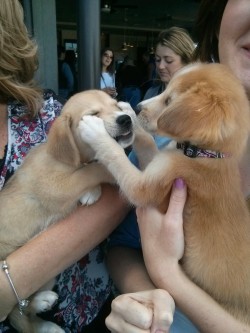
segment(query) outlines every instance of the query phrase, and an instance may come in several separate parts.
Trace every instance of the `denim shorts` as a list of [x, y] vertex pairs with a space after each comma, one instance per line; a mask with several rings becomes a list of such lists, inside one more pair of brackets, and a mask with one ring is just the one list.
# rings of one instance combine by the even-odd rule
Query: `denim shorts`
[[194, 326], [194, 325], [177, 307], [174, 314], [174, 319], [170, 329], [170, 333], [199, 333], [198, 329]]

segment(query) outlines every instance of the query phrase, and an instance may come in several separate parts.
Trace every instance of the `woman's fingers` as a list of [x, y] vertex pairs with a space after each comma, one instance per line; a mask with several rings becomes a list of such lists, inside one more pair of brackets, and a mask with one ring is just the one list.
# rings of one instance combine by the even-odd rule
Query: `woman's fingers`
[[152, 308], [148, 307], [148, 305], [142, 302], [141, 297], [136, 293], [134, 294], [124, 294], [119, 296], [112, 302], [112, 306], [110, 315], [106, 319], [106, 325], [112, 333], [150, 333], [150, 329], [152, 322], [153, 317], [153, 313]]
[[172, 298], [165, 290], [155, 289], [136, 293], [126, 294], [118, 296], [112, 303], [112, 310], [110, 315], [106, 319], [106, 325], [112, 333], [154, 333], [158, 331], [168, 332], [173, 319], [174, 306], [174, 302]]
[[179, 178], [174, 181], [174, 182], [171, 193], [169, 205], [168, 210], [166, 215], [169, 220], [173, 221], [182, 222], [182, 218], [183, 210], [186, 200], [187, 194], [187, 189], [183, 179]]

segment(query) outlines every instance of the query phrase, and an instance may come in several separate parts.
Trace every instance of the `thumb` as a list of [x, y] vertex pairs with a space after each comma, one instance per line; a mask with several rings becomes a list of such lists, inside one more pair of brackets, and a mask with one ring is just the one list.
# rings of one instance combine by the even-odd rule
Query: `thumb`
[[186, 201], [187, 195], [187, 188], [185, 183], [183, 179], [179, 178], [174, 181], [172, 188], [169, 205], [168, 210], [168, 215], [175, 219], [180, 217], [181, 216], [182, 218], [183, 209]]
[[157, 289], [155, 291], [153, 302], [154, 306], [153, 309], [154, 311], [153, 320], [150, 332], [153, 333], [168, 333], [170, 329], [170, 327], [173, 321], [173, 316], [175, 308], [175, 304], [173, 299], [165, 290]]

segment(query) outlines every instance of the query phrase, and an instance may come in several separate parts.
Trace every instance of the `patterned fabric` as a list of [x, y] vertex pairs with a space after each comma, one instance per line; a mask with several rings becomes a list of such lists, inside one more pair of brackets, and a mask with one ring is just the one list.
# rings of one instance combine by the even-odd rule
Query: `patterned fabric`
[[[103, 253], [101, 245], [93, 250], [85, 257], [59, 275], [54, 289], [59, 294], [59, 300], [52, 312], [42, 315], [43, 318], [52, 320], [57, 323], [68, 333], [73, 333], [84, 332], [84, 326], [91, 323], [110, 294], [111, 288], [111, 282], [105, 266]], [[0, 164], [0, 191], [2, 188], [7, 178], [13, 174], [15, 170], [19, 167], [30, 149], [38, 144], [46, 141], [48, 132], [55, 118], [60, 114], [62, 107], [55, 94], [50, 90], [46, 90], [44, 94], [44, 101], [43, 106], [36, 118], [31, 121], [27, 118], [26, 111], [26, 107], [15, 101], [8, 103], [8, 145], [6, 151], [5, 157]], [[16, 331], [10, 326], [7, 320], [0, 324], [0, 333], [6, 332], [11, 333]]]

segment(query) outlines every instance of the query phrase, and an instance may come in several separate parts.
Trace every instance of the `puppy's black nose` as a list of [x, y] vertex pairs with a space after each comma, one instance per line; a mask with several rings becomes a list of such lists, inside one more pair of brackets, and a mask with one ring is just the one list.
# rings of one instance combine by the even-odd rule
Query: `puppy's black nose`
[[130, 128], [132, 124], [132, 121], [130, 116], [128, 115], [123, 115], [119, 116], [116, 120], [117, 124], [123, 127]]

